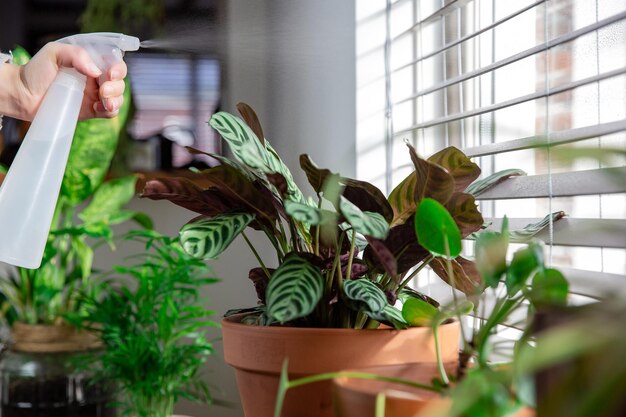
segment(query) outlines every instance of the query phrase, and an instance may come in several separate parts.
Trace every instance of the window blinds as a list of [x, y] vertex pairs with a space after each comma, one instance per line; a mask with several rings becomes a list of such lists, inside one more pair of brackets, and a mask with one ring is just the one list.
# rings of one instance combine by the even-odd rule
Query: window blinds
[[549, 263], [565, 270], [572, 284], [572, 293], [596, 299], [626, 285], [626, 76], [626, 0], [528, 0], [514, 1], [480, 0], [381, 0], [357, 2], [357, 175], [374, 183], [387, 193], [413, 169], [403, 141], [407, 138], [424, 157], [450, 145], [457, 146], [482, 167], [483, 175], [509, 168], [521, 168], [529, 174], [511, 179], [477, 196], [484, 216], [496, 228], [506, 214], [513, 228], [522, 228], [552, 212], [563, 211], [568, 217], [551, 223], [536, 236], [547, 243]]

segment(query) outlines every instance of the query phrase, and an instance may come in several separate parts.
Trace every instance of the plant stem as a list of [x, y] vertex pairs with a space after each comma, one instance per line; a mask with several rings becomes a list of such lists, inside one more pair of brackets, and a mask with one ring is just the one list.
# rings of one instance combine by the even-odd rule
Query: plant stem
[[440, 344], [438, 335], [439, 325], [438, 323], [433, 326], [433, 334], [435, 346], [436, 354], [436, 358], [438, 370], [443, 383], [447, 386], [449, 385], [449, 380], [441, 359]]
[[268, 279], [272, 277], [262, 260], [260, 256], [250, 241], [245, 233], [246, 232], [242, 232], [242, 235], [244, 239], [250, 248], [260, 265], [263, 270], [268, 278]]
[[396, 291], [396, 294], [399, 294], [401, 291], [420, 271], [432, 261], [435, 257], [435, 256], [431, 254], [425, 259], [424, 259], [420, 265], [402, 282]]
[[346, 274], [347, 272], [347, 279], [351, 279], [351, 273], [353, 261], [354, 254], [356, 245], [356, 239], [355, 241], [356, 233], [356, 232], [353, 228], [352, 233], [351, 240], [351, 244], [349, 253], [349, 257], [347, 267]]
[[377, 394], [376, 398], [375, 413], [375, 417], [385, 417], [385, 408], [386, 396], [384, 392], [381, 392]]
[[288, 382], [288, 388], [294, 388], [302, 385], [341, 377], [370, 380], [376, 380], [386, 382], [396, 383], [416, 388], [438, 393], [443, 391], [441, 388], [429, 385], [418, 383], [400, 378], [383, 376], [371, 373], [361, 372], [341, 371], [343, 372], [336, 372], [324, 373], [298, 379]]
[[460, 330], [463, 343], [463, 350], [467, 352], [468, 345], [468, 341], [465, 334], [465, 331], [461, 315], [458, 306], [458, 299], [456, 293], [456, 288], [453, 267], [452, 267], [448, 237], [445, 233], [444, 236], [444, 243], [446, 254], [446, 263], [447, 271], [450, 281], [452, 288], [452, 292], [455, 308], [457, 312], [457, 317], [459, 321]]
[[[319, 256], [319, 248], [320, 232], [321, 226], [319, 223], [317, 226], [316, 224], [315, 241], [315, 254]], [[318, 192], [318, 209], [321, 209], [322, 203], [322, 199]]]

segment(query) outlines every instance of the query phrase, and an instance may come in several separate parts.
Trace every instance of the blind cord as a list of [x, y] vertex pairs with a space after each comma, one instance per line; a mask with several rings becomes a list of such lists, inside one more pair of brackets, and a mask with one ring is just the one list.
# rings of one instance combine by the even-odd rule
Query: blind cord
[[391, 192], [392, 181], [393, 161], [392, 157], [393, 149], [393, 113], [391, 93], [391, 48], [392, 44], [391, 31], [391, 16], [392, 0], [386, 0], [385, 18], [386, 30], [385, 36], [384, 57], [385, 91], [385, 159], [386, 166], [385, 185], [387, 193]]

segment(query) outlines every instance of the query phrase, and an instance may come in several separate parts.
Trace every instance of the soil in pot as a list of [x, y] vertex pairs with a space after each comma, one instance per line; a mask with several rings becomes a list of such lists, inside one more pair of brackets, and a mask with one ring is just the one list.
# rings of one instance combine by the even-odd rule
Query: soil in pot
[[0, 364], [0, 416], [6, 417], [112, 417], [116, 415], [115, 410], [109, 405], [113, 398], [111, 389], [102, 383], [94, 383], [89, 372], [78, 369], [76, 361], [97, 355], [97, 344], [92, 337], [76, 334], [75, 330], [66, 326], [34, 326], [18, 324], [12, 333], [14, 342], [10, 350], [3, 352]]
[[[284, 359], [289, 359], [289, 379], [348, 369], [419, 362], [436, 363], [433, 333], [430, 328], [413, 328], [399, 331], [391, 329], [365, 330], [277, 327], [266, 327], [241, 324], [242, 314], [223, 319], [222, 326], [225, 361], [235, 368], [237, 381], [244, 411], [246, 417], [273, 417], [280, 372]], [[332, 380], [302, 386], [288, 391], [282, 413], [282, 417], [332, 417]], [[460, 335], [458, 323], [454, 322], [440, 327], [439, 336], [443, 361], [453, 366], [457, 365]]]

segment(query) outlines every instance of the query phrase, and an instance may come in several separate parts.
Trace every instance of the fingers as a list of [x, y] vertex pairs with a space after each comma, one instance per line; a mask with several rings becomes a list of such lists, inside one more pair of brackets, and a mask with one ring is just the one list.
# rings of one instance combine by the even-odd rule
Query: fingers
[[108, 80], [113, 81], [117, 81], [122, 80], [126, 77], [127, 73], [127, 65], [123, 62], [119, 62], [112, 65], [107, 72]]
[[103, 72], [98, 68], [89, 55], [84, 49], [74, 45], [68, 45], [54, 42], [56, 43], [51, 43], [58, 67], [74, 67], [80, 73], [92, 78], [98, 78]]
[[118, 97], [104, 100], [106, 105], [99, 101], [94, 103], [93, 108], [94, 116], [98, 118], [112, 118], [117, 116], [120, 108], [123, 102], [123, 96]]

